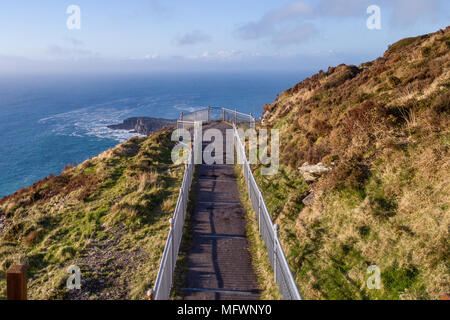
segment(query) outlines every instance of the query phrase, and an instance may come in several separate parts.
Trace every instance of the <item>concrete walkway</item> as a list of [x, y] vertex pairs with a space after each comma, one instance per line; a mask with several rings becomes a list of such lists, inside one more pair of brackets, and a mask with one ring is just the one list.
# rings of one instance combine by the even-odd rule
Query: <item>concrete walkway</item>
[[[203, 164], [197, 166], [197, 184], [194, 190], [196, 202], [192, 219], [193, 229], [193, 243], [188, 252], [187, 287], [182, 289], [185, 299], [210, 300], [259, 299], [259, 292], [256, 277], [252, 265], [248, 249], [249, 243], [246, 237], [245, 226], [244, 210], [240, 201], [237, 179], [235, 174], [233, 165], [209, 165]], [[223, 136], [225, 141], [225, 130], [231, 127], [224, 123], [214, 123], [204, 126], [203, 130], [215, 128], [224, 132]], [[203, 148], [210, 143], [205, 141]]]

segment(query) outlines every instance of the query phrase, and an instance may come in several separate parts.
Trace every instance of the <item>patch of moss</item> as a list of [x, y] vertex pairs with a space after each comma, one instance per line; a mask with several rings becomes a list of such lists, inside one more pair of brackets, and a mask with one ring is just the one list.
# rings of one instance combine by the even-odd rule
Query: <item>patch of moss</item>
[[[0, 200], [0, 211], [9, 208], [11, 225], [0, 238], [0, 275], [13, 263], [27, 263], [29, 277], [28, 290], [30, 299], [50, 299], [73, 298], [64, 288], [67, 266], [78, 263], [88, 278], [104, 284], [102, 289], [97, 287], [91, 298], [110, 299], [127, 297], [145, 299], [145, 294], [155, 279], [168, 230], [167, 220], [172, 215], [176, 201], [164, 204], [164, 211], [161, 207], [165, 198], [178, 198], [178, 192], [185, 166], [171, 164], [170, 150], [173, 146], [170, 130], [164, 130], [145, 138], [134, 138], [76, 167], [70, 167], [59, 176], [48, 178], [18, 192], [14, 195]], [[124, 261], [137, 247], [140, 259], [127, 263], [127, 272], [120, 273]], [[145, 155], [151, 161], [144, 169], [137, 164], [150, 149], [152, 153]], [[108, 255], [104, 262], [97, 263], [94, 258], [99, 253]], [[106, 281], [103, 276], [111, 273], [115, 282]], [[149, 186], [146, 175], [156, 177]], [[0, 292], [5, 291], [4, 282], [0, 281]], [[112, 290], [107, 286], [113, 286], [114, 295], [106, 296]], [[35, 198], [34, 202], [26, 200], [31, 196]], [[90, 295], [87, 287], [83, 295]], [[89, 278], [90, 272], [97, 276]], [[90, 259], [92, 252], [97, 252]], [[15, 246], [10, 246], [12, 240]]]

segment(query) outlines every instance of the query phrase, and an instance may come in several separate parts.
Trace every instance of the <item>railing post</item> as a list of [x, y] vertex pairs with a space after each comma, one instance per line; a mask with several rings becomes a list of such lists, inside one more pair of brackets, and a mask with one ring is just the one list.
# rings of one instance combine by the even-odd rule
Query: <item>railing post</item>
[[175, 262], [175, 257], [174, 240], [174, 222], [173, 218], [171, 218], [169, 219], [170, 227], [169, 235], [171, 232], [172, 236], [171, 241], [172, 252], [171, 261], [172, 259], [171, 270], [171, 274], [173, 273]]
[[180, 120], [183, 121], [183, 112], [181, 112], [180, 115]]
[[262, 196], [260, 191], [258, 189], [258, 216], [259, 230], [260, 235], [261, 233], [261, 201]]
[[222, 108], [222, 121], [225, 121], [225, 110], [226, 109]]
[[235, 107], [235, 121], [234, 122], [236, 127], [237, 125], [237, 110]]
[[156, 294], [155, 290], [151, 289], [147, 291], [147, 294], [148, 300], [154, 300], [155, 296], [155, 292]]
[[208, 113], [207, 117], [208, 121], [207, 119], [208, 123], [210, 120], [210, 106], [208, 106]]
[[[185, 190], [183, 190], [183, 222], [186, 216], [187, 207], [188, 191], [185, 185]], [[187, 171], [189, 170], [189, 166], [188, 163], [185, 163], [185, 172], [188, 172], [188, 176], [189, 178], [190, 176], [190, 172]], [[189, 183], [190, 179], [188, 179], [187, 180], [188, 185], [190, 185], [190, 181]], [[184, 194], [185, 193], [187, 194]]]
[[27, 284], [26, 267], [23, 265], [15, 265], [11, 266], [7, 272], [7, 300], [27, 300]]
[[277, 253], [278, 255], [277, 248], [278, 247], [277, 245], [279, 233], [279, 226], [280, 225], [276, 224], [274, 226], [274, 236], [273, 251], [274, 249], [273, 257], [273, 261], [274, 279], [276, 283], [277, 281]]
[[250, 173], [250, 163], [249, 165], [248, 160], [246, 164], [247, 166], [247, 179], [248, 193], [250, 193], [250, 179], [249, 181]]

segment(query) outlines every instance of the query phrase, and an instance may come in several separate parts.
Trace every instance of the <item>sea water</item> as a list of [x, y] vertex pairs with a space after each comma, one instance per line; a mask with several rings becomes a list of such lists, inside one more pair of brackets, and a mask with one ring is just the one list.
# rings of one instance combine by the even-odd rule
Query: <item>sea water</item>
[[170, 118], [176, 119], [181, 112], [190, 112], [210, 106], [217, 107], [237, 108], [240, 112], [253, 113], [257, 117], [261, 116], [263, 105], [274, 101], [278, 93], [291, 87], [305, 78], [305, 74], [295, 73], [254, 73], [250, 74], [180, 74], [67, 76], [43, 75], [0, 76], [0, 197], [10, 194], [51, 174], [58, 174], [67, 164], [80, 163], [132, 137], [133, 133], [108, 129], [106, 125], [120, 123], [128, 117], [139, 116]]

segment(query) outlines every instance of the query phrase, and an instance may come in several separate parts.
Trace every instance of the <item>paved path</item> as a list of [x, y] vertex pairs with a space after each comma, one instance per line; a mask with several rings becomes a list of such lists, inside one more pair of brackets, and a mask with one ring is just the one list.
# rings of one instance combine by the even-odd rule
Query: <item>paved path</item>
[[[196, 202], [192, 219], [193, 229], [193, 243], [188, 252], [187, 288], [183, 289], [185, 299], [212, 300], [252, 299], [259, 299], [259, 292], [256, 277], [252, 265], [248, 249], [249, 243], [246, 237], [244, 211], [240, 200], [237, 181], [233, 165], [207, 165], [203, 164], [197, 166], [197, 180], [196, 189], [194, 189]], [[203, 130], [213, 127], [223, 131], [231, 127], [223, 123], [213, 123], [203, 127]], [[204, 148], [209, 142], [203, 144]]]

